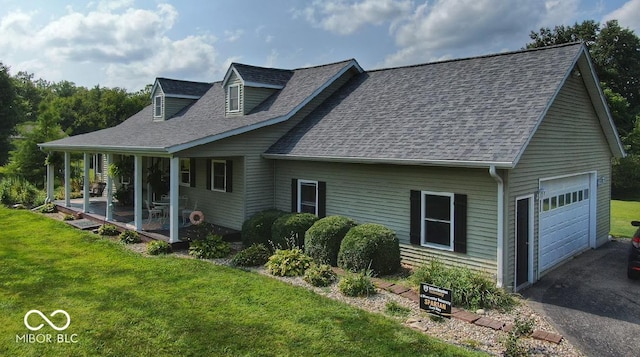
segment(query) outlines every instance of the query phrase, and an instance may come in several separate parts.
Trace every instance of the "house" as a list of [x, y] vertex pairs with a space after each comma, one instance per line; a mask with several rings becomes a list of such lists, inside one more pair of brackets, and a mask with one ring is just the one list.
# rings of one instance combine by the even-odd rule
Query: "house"
[[609, 229], [611, 159], [625, 155], [584, 44], [569, 44], [557, 46], [403, 67], [365, 71], [353, 60], [294, 70], [271, 69], [232, 63], [222, 81], [204, 84], [157, 78], [152, 94], [153, 104], [116, 127], [41, 144], [45, 151], [104, 153], [111, 163], [116, 155], [133, 156], [136, 226], [140, 229], [143, 195], [149, 195], [143, 172], [154, 159], [164, 161], [170, 177], [170, 241], [178, 241], [179, 211], [177, 200], [184, 195], [203, 212], [208, 222], [239, 230], [244, 220], [260, 210], [272, 208], [326, 215], [346, 215], [360, 222], [382, 223], [395, 231], [400, 239], [403, 262], [416, 266], [432, 258], [489, 272], [499, 285], [516, 291], [534, 282], [551, 269], [575, 255], [606, 242]]

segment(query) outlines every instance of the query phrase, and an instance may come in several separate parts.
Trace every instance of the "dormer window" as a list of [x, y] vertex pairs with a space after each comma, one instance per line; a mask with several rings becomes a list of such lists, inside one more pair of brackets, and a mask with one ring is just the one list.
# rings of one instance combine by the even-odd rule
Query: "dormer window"
[[239, 108], [240, 98], [240, 94], [239, 85], [232, 85], [228, 87], [228, 111], [231, 112], [237, 112], [241, 109]]
[[161, 118], [163, 115], [163, 113], [162, 96], [160, 95], [154, 97], [154, 118]]

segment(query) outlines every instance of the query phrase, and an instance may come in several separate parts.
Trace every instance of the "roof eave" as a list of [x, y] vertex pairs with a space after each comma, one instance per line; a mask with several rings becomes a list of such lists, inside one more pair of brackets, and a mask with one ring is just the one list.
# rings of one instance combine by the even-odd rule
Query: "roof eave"
[[121, 153], [144, 154], [162, 155], [163, 154], [167, 155], [168, 153], [167, 149], [163, 147], [152, 147], [130, 146], [103, 146], [73, 145], [62, 145], [42, 143], [37, 145], [43, 150], [46, 151], [75, 152], [89, 152], [112, 153]]
[[511, 169], [515, 166], [512, 162], [492, 161], [451, 160], [430, 160], [408, 159], [382, 158], [348, 157], [330, 156], [312, 156], [304, 155], [276, 154], [264, 153], [262, 156], [267, 159], [301, 161], [314, 161], [340, 163], [369, 164], [386, 164], [412, 166], [433, 166], [448, 167], [471, 168], [487, 168], [493, 166], [498, 169]]

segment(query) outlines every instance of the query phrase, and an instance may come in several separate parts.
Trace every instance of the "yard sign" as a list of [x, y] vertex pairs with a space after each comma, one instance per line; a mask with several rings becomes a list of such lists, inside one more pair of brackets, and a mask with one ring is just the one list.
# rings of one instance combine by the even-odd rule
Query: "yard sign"
[[431, 314], [441, 317], [451, 318], [452, 296], [451, 290], [439, 287], [425, 283], [421, 283], [420, 292], [420, 308]]

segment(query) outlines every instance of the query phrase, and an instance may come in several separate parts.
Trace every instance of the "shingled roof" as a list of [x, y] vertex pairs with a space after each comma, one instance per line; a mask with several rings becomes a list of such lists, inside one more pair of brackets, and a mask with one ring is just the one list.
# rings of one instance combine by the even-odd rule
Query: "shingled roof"
[[206, 93], [210, 89], [212, 85], [211, 83], [178, 80], [159, 77], [155, 83], [161, 87], [165, 95], [170, 96], [187, 96], [200, 97]]
[[282, 89], [246, 115], [230, 118], [225, 117], [225, 94], [221, 82], [213, 83], [200, 99], [168, 120], [162, 121], [152, 121], [152, 106], [147, 107], [117, 126], [89, 133], [73, 136], [42, 144], [41, 147], [54, 150], [73, 150], [115, 152], [171, 153], [178, 151], [287, 120], [326, 86], [347, 71], [354, 68], [361, 69], [354, 59], [315, 67], [295, 69]]
[[[513, 167], [536, 129], [550, 104], [581, 55], [587, 51], [580, 43], [541, 49], [529, 50], [405, 67], [369, 71], [355, 77], [270, 148], [264, 156], [268, 158], [364, 162], [461, 165], [468, 166], [493, 164], [499, 167]], [[618, 140], [616, 135], [610, 135], [612, 141]], [[610, 119], [605, 111], [605, 121]]]
[[235, 68], [242, 79], [245, 83], [258, 84], [264, 84], [272, 86], [283, 87], [291, 77], [293, 75], [293, 71], [289, 70], [253, 66], [237, 63], [232, 63], [231, 68]]

